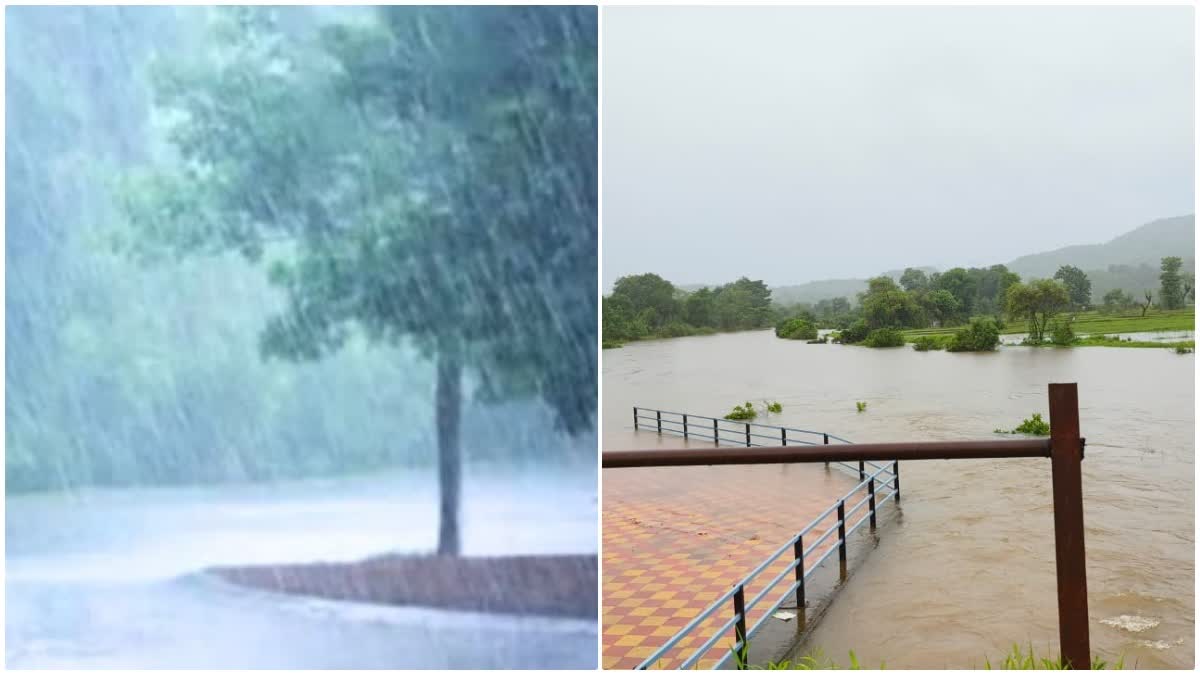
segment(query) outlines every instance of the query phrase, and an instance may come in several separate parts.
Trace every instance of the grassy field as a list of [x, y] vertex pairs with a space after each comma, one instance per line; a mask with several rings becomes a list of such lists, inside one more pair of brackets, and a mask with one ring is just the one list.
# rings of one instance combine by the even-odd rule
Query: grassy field
[[[1072, 328], [1077, 335], [1093, 335], [1123, 333], [1167, 331], [1195, 331], [1195, 307], [1179, 310], [1162, 310], [1152, 309], [1142, 318], [1139, 310], [1117, 314], [1103, 314], [1097, 311], [1076, 313]], [[934, 328], [905, 330], [902, 335], [909, 341], [923, 335], [952, 335], [958, 328], [951, 328]], [[1018, 334], [1027, 332], [1026, 323], [1011, 320], [1001, 334]], [[1135, 342], [1119, 346], [1147, 346], [1142, 343]], [[1154, 343], [1154, 346], [1169, 346], [1164, 343]]]

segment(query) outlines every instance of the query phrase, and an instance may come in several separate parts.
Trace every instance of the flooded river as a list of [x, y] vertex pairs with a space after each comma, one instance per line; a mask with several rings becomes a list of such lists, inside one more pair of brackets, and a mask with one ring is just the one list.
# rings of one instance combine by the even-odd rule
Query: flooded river
[[[1194, 662], [1194, 357], [1163, 349], [1076, 348], [1059, 350], [1005, 347], [988, 354], [919, 353], [909, 348], [883, 350], [778, 340], [770, 330], [637, 343], [603, 353], [603, 447], [614, 450], [652, 444], [651, 435], [632, 433], [632, 405], [720, 417], [741, 401], [779, 400], [784, 412], [759, 418], [759, 422], [828, 431], [856, 441], [990, 439], [995, 428], [1012, 428], [1036, 411], [1048, 416], [1046, 385], [1051, 382], [1078, 382], [1082, 433], [1087, 439], [1084, 485], [1090, 619], [1093, 652], [1111, 661], [1123, 654], [1127, 667], [1190, 668]], [[854, 573], [803, 649], [818, 648], [844, 665], [850, 649], [868, 666], [954, 668], [981, 666], [986, 656], [994, 663], [1015, 643], [1032, 644], [1039, 653], [1057, 652], [1057, 620], [1049, 460], [908, 461], [902, 469], [904, 498], [899, 515], [888, 523], [876, 549]], [[867, 412], [857, 413], [855, 401], [867, 401]]]
[[[436, 540], [437, 481], [430, 471], [410, 471], [366, 477], [239, 487], [90, 490], [72, 494], [9, 496], [6, 501], [6, 665], [10, 668], [269, 668], [273, 669], [575, 668], [596, 667], [596, 621], [479, 614], [337, 602], [273, 594], [225, 584], [198, 572], [210, 566], [279, 562], [350, 561], [381, 553], [433, 550]], [[596, 498], [594, 466], [535, 472], [469, 470], [464, 487], [463, 538], [464, 555], [596, 553]]]

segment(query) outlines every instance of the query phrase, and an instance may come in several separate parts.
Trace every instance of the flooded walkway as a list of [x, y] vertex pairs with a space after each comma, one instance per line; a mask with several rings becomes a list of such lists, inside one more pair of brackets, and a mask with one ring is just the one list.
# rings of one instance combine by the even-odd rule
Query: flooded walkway
[[[633, 669], [771, 555], [792, 536], [855, 485], [855, 479], [841, 472], [817, 465], [611, 469], [603, 471], [603, 605], [602, 665], [609, 669]], [[656, 667], [676, 668], [731, 618], [730, 612], [719, 610], [661, 658]], [[683, 447], [684, 440], [633, 431], [610, 447]], [[745, 589], [748, 602], [793, 559], [785, 554]], [[735, 639], [731, 628], [699, 662], [701, 668], [711, 667], [728, 652]], [[748, 625], [758, 620], [778, 595], [774, 592], [748, 613]], [[824, 532], [816, 529], [814, 539]]]

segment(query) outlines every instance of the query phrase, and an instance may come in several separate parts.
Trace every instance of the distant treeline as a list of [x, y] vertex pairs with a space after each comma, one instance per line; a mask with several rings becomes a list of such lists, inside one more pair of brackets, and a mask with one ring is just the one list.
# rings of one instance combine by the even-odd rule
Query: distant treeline
[[656, 274], [649, 273], [622, 277], [615, 284], [613, 293], [602, 301], [603, 339], [607, 345], [633, 340], [656, 337], [676, 337], [725, 331], [768, 328], [779, 315], [771, 303], [771, 292], [764, 282], [745, 278], [714, 288], [702, 288], [689, 293], [680, 289]]
[[1091, 277], [1078, 268], [1062, 265], [1051, 280], [1030, 279], [1027, 283], [1003, 264], [982, 268], [953, 268], [941, 273], [907, 267], [897, 280], [885, 274], [868, 280], [866, 292], [858, 293], [854, 303], [847, 297], [826, 298], [813, 303], [780, 304], [773, 302], [766, 283], [745, 278], [714, 288], [701, 288], [688, 293], [655, 274], [630, 275], [617, 280], [612, 294], [603, 300], [603, 336], [606, 344], [653, 337], [669, 337], [771, 327], [790, 336], [808, 336], [808, 330], [795, 330], [797, 319], [815, 328], [840, 329], [845, 342], [863, 340], [870, 331], [885, 328], [900, 329], [967, 326], [973, 317], [990, 317], [1002, 326], [1005, 319], [1040, 322], [1059, 311], [1096, 309], [1113, 312], [1155, 306], [1165, 309], [1183, 308], [1193, 296], [1194, 274], [1183, 269], [1182, 257], [1165, 257], [1151, 284], [1146, 286], [1137, 297], [1119, 289], [1109, 290], [1098, 303], [1093, 300]]

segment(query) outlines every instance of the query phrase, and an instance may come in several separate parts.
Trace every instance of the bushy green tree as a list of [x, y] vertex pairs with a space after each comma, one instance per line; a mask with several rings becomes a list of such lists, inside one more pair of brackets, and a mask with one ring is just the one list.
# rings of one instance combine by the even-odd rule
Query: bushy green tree
[[1110, 290], [1103, 298], [1102, 310], [1106, 313], [1116, 313], [1133, 307], [1135, 303], [1133, 296], [1120, 288]]
[[948, 291], [939, 289], [925, 293], [921, 298], [920, 304], [924, 308], [926, 315], [940, 326], [949, 325], [960, 314], [960, 302]]
[[463, 368], [481, 373], [485, 398], [539, 394], [555, 408], [563, 425], [571, 431], [591, 426], [595, 405], [595, 340], [596, 152], [596, 15], [594, 7], [391, 7], [379, 9], [378, 21], [329, 25], [316, 43], [299, 42], [281, 29], [275, 9], [231, 7], [212, 31], [221, 48], [190, 62], [167, 61], [155, 78], [156, 102], [171, 125], [170, 142], [181, 161], [170, 170], [159, 167], [139, 174], [126, 190], [126, 211], [136, 231], [135, 246], [180, 254], [236, 251], [254, 263], [277, 241], [269, 275], [288, 301], [285, 308], [267, 321], [261, 340], [263, 355], [293, 360], [318, 360], [342, 348], [356, 333], [381, 346], [412, 340], [436, 363], [435, 409], [441, 494], [439, 552], [459, 552], [458, 512], [462, 462], [459, 433]]
[[1091, 305], [1091, 282], [1086, 274], [1079, 268], [1069, 265], [1065, 265], [1060, 267], [1054, 275], [1054, 279], [1061, 281], [1067, 288], [1070, 299], [1071, 307], [1076, 310], [1085, 310]]
[[796, 317], [780, 322], [776, 327], [775, 332], [777, 337], [781, 338], [797, 340], [815, 340], [818, 336], [818, 330], [816, 326], [803, 317]]
[[902, 274], [899, 283], [905, 290], [910, 292], [927, 290], [929, 283], [929, 278], [923, 270], [915, 268], [906, 268]]
[[1039, 279], [1024, 283], [1014, 284], [1008, 288], [1006, 295], [1006, 309], [1010, 317], [1027, 322], [1030, 342], [1042, 342], [1051, 318], [1070, 306], [1070, 298], [1066, 287], [1060, 282], [1048, 279]]
[[868, 290], [859, 296], [866, 325], [873, 329], [885, 327], [917, 327], [921, 325], [923, 315], [920, 307], [911, 294], [899, 288], [893, 279], [885, 275], [868, 280]]
[[1185, 294], [1180, 271], [1183, 262], [1180, 257], [1171, 256], [1162, 258], [1161, 265], [1159, 300], [1160, 307], [1168, 310], [1184, 308], [1185, 304]]

